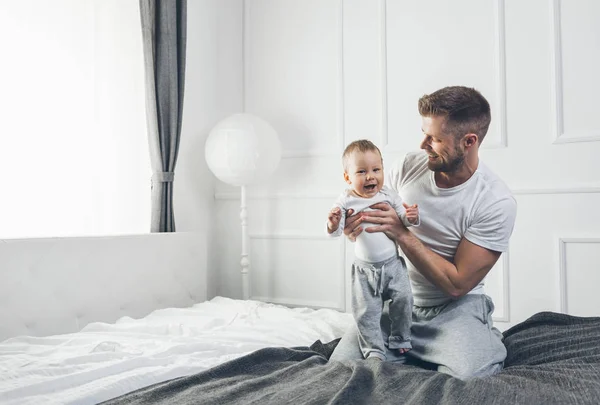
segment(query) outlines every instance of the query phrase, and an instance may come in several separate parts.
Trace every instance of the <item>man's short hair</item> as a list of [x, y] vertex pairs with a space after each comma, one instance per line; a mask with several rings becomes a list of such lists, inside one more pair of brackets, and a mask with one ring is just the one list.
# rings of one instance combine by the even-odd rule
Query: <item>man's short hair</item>
[[449, 86], [436, 91], [428, 95], [424, 95], [419, 99], [418, 104], [420, 116], [429, 117], [433, 116], [446, 117], [446, 121], [443, 128], [445, 132], [459, 138], [468, 133], [473, 133], [477, 135], [480, 143], [482, 142], [488, 130], [491, 120], [490, 105], [483, 95], [475, 89], [462, 86]]
[[363, 138], [362, 140], [358, 140], [354, 141], [347, 145], [343, 153], [342, 157], [342, 161], [344, 170], [347, 170], [347, 163], [348, 159], [353, 153], [358, 151], [363, 153], [368, 151], [377, 152], [381, 158], [381, 153], [378, 147], [372, 142]]

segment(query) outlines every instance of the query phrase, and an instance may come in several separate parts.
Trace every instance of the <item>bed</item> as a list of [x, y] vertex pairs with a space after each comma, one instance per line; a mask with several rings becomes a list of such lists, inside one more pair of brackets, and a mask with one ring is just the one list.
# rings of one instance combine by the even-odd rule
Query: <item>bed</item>
[[332, 309], [293, 308], [254, 300], [238, 300], [222, 297], [206, 299], [209, 282], [206, 276], [205, 238], [195, 234], [175, 234], [103, 238], [82, 238], [0, 242], [0, 367], [0, 404], [214, 404], [291, 404], [377, 404], [394, 403], [417, 404], [600, 404], [600, 317], [583, 318], [552, 312], [541, 312], [503, 332], [508, 353], [504, 370], [496, 376], [462, 381], [437, 372], [404, 365], [363, 361], [337, 362], [328, 360], [340, 337], [352, 322], [351, 315]]
[[287, 347], [311, 345], [315, 341], [331, 341], [340, 336], [351, 321], [350, 315], [329, 309], [292, 308], [249, 300], [235, 300], [222, 297], [218, 297], [186, 308], [171, 308], [157, 310], [142, 318], [121, 317], [116, 323], [97, 322], [88, 324], [80, 332], [42, 337], [20, 336], [0, 342], [0, 404], [95, 404], [153, 384], [201, 372], [267, 347]]
[[600, 404], [600, 318], [581, 318], [550, 312], [542, 312], [507, 330], [504, 334], [508, 354], [503, 371], [495, 376], [464, 381], [434, 371], [421, 369], [411, 366], [368, 361], [329, 362], [328, 358], [337, 341], [327, 342], [317, 341], [308, 347], [285, 348], [281, 347], [265, 348], [200, 373], [157, 384], [109, 401], [104, 405], [139, 404], [248, 404], [252, 403], [269, 404], [439, 404], [561, 404]]
[[239, 300], [218, 297], [186, 308], [160, 309], [139, 320], [125, 316], [114, 323], [90, 323], [79, 332], [45, 337], [15, 337], [0, 343], [0, 404], [102, 404], [109, 405], [136, 404], [278, 404], [287, 403], [310, 404], [392, 404], [595, 404], [600, 404], [600, 318], [582, 318], [551, 312], [539, 313], [504, 332], [508, 355], [504, 370], [496, 376], [462, 381], [444, 374], [411, 366], [365, 361], [331, 362], [327, 361], [340, 337], [352, 321], [351, 315], [328, 309], [292, 308], [250, 300]]

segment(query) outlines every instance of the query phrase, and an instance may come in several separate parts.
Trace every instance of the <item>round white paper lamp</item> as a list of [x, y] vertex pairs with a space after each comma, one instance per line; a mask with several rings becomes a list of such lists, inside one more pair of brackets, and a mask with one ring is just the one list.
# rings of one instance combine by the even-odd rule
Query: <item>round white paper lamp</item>
[[207, 164], [216, 177], [227, 184], [242, 186], [258, 182], [267, 177], [275, 170], [279, 163], [281, 156], [281, 145], [276, 132], [266, 121], [254, 115], [243, 113], [230, 116], [219, 122], [211, 131], [206, 142], [205, 153]]
[[281, 156], [281, 145], [276, 132], [266, 121], [252, 114], [240, 113], [230, 116], [219, 122], [210, 132], [205, 145], [205, 159], [210, 169], [218, 179], [228, 184], [241, 187], [241, 211], [240, 215], [242, 227], [242, 252], [241, 256], [242, 290], [244, 299], [250, 299], [250, 293], [248, 247], [246, 196], [246, 185], [256, 183], [268, 177], [278, 166]]

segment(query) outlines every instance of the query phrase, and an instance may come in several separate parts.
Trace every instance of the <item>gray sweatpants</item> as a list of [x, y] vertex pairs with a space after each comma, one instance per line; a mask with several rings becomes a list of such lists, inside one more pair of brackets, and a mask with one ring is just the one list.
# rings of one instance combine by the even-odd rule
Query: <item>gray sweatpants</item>
[[[386, 360], [386, 346], [390, 349], [411, 349], [411, 323], [413, 300], [406, 266], [403, 258], [395, 256], [377, 263], [369, 263], [356, 259], [352, 266], [352, 311], [357, 325], [358, 343], [364, 358], [375, 357]], [[388, 311], [390, 323], [385, 339], [380, 324], [383, 307], [385, 300], [389, 300]]]
[[[463, 379], [492, 375], [501, 371], [506, 354], [506, 349], [502, 342], [502, 334], [493, 325], [491, 318], [494, 308], [491, 298], [482, 294], [469, 294], [445, 304], [432, 307], [413, 307], [412, 337], [412, 350], [401, 356], [387, 349], [386, 354], [388, 361], [417, 365], [425, 368], [436, 369], [441, 372]], [[363, 358], [359, 346], [357, 329], [354, 325], [344, 335], [330, 358], [333, 361], [355, 360]], [[385, 307], [381, 319], [381, 328], [384, 338], [390, 331], [390, 319]]]

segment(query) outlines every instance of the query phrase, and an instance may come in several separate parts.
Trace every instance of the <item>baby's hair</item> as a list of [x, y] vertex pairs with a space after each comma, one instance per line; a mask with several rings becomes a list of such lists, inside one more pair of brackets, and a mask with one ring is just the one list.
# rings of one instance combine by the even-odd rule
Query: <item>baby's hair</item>
[[347, 145], [343, 153], [342, 160], [344, 170], [347, 170], [348, 164], [348, 160], [351, 155], [356, 152], [359, 152], [363, 153], [369, 151], [378, 153], [381, 158], [381, 153], [379, 149], [375, 144], [368, 140], [364, 139], [354, 141]]

